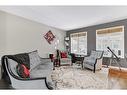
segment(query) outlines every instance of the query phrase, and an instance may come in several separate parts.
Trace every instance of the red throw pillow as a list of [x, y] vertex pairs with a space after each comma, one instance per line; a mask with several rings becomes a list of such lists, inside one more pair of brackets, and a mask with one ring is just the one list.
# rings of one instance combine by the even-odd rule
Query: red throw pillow
[[23, 78], [29, 78], [30, 77], [30, 73], [28, 69], [25, 65], [21, 64], [18, 64], [16, 68], [18, 75]]
[[61, 58], [67, 58], [67, 53], [65, 52], [61, 52]]

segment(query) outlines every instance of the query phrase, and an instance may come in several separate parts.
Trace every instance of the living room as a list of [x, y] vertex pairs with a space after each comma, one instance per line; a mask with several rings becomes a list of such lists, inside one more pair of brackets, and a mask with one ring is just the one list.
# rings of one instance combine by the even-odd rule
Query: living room
[[[126, 39], [126, 33], [127, 21], [126, 17], [127, 15], [126, 11], [127, 7], [125, 6], [0, 6], [0, 47], [1, 67], [2, 71], [1, 72], [2, 81], [1, 82], [1, 89], [51, 89], [55, 90], [76, 89], [81, 89], [85, 90], [90, 89], [127, 89], [126, 78], [126, 70], [127, 66], [126, 55], [126, 46], [127, 48]], [[32, 59], [29, 58], [30, 68], [37, 67], [34, 65], [39, 65], [35, 72], [31, 73], [32, 69], [28, 70], [30, 77], [24, 78], [17, 75], [13, 75], [13, 71], [16, 73], [17, 68], [11, 72], [10, 71], [9, 66], [16, 63], [11, 60], [14, 59], [16, 60], [20, 57], [14, 54], [23, 54], [22, 58], [28, 56]], [[86, 65], [88, 61], [92, 62], [95, 57], [94, 67], [91, 63], [91, 67]], [[101, 63], [100, 67], [96, 70], [97, 67], [96, 64], [98, 64]], [[41, 65], [36, 62], [42, 60]], [[9, 83], [5, 82], [4, 79], [5, 77]], [[33, 65], [31, 65], [31, 59], [33, 60]], [[32, 74], [34, 79], [30, 79]], [[22, 63], [26, 61], [21, 61], [18, 63]], [[94, 18], [92, 14], [96, 14]], [[91, 55], [93, 59], [89, 59]], [[97, 50], [100, 52], [96, 54]], [[111, 73], [113, 76], [109, 77]], [[30, 81], [24, 81], [28, 79]], [[38, 80], [35, 82], [32, 80]], [[96, 58], [95, 56], [100, 56]], [[38, 59], [41, 57], [43, 59]], [[28, 68], [23, 68], [26, 70]], [[39, 84], [42, 82], [41, 86]], [[118, 12], [121, 11], [121, 14]], [[51, 59], [50, 61], [49, 56]]]

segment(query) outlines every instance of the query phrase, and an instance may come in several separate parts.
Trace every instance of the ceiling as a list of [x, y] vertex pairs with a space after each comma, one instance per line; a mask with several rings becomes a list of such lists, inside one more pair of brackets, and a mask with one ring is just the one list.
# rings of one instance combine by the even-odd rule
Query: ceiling
[[70, 30], [78, 28], [85, 27], [93, 25], [100, 24], [113, 21], [119, 20], [127, 18], [127, 6], [0, 6], [0, 10], [17, 15], [31, 20], [36, 21], [40, 23], [46, 24], [46, 25], [50, 26], [67, 31], [68, 30]]

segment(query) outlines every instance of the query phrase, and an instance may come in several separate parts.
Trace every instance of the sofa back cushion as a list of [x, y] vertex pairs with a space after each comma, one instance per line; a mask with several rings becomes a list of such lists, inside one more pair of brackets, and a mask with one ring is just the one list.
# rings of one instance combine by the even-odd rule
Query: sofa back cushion
[[100, 58], [102, 56], [103, 52], [104, 51], [97, 51], [96, 54], [96, 58]]
[[38, 50], [34, 51], [33, 51], [29, 53], [30, 63], [30, 70], [31, 70], [37, 66], [37, 65], [41, 64], [41, 61], [37, 51]]
[[98, 58], [100, 58], [102, 56], [103, 52], [104, 51], [91, 51], [91, 55], [90, 56], [95, 59]]
[[89, 56], [94, 57], [96, 56], [96, 51], [93, 51], [92, 49], [91, 53], [92, 54]]

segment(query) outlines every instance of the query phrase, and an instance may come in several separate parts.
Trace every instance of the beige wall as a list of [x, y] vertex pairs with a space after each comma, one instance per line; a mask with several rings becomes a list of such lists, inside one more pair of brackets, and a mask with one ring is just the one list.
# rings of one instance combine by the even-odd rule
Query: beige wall
[[7, 42], [6, 35], [6, 15], [2, 12], [0, 12], [0, 57], [5, 54], [6, 48], [6, 40]]
[[[48, 57], [49, 52], [50, 53], [54, 53], [55, 52], [54, 43], [52, 44], [48, 44], [44, 37], [43, 37], [46, 32], [50, 30], [52, 31], [55, 36], [56, 34], [56, 39], [59, 39], [60, 41], [58, 48], [63, 50], [64, 48], [65, 50], [64, 43], [65, 31], [60, 30], [55, 28], [50, 27], [36, 22], [29, 20], [13, 15], [6, 13], [4, 13], [0, 12], [0, 13], [5, 15], [5, 17], [3, 17], [5, 22], [6, 22], [4, 26], [4, 30], [5, 34], [1, 40], [7, 39], [6, 40], [6, 48], [3, 48], [6, 50], [5, 54], [13, 54], [21, 52], [29, 52], [34, 50], [38, 50], [40, 56], [43, 57]], [[1, 19], [1, 15], [0, 17]], [[1, 41], [0, 43], [1, 45]]]

